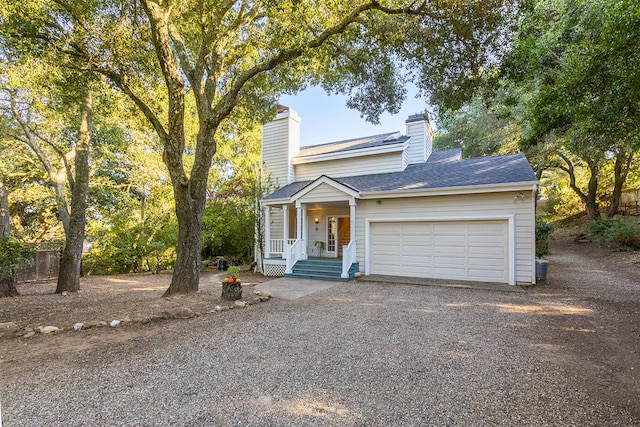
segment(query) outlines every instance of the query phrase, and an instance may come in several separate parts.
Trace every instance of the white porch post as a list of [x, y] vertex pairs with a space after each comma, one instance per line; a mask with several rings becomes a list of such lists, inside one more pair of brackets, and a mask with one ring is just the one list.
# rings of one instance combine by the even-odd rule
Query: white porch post
[[302, 207], [300, 203], [301, 202], [296, 202], [297, 215], [296, 216], [296, 239], [298, 240], [302, 239]]
[[283, 247], [283, 253], [282, 258], [285, 259], [287, 258], [288, 249], [289, 231], [289, 214], [288, 205], [283, 205], [282, 210], [283, 208], [283, 240], [284, 238]]
[[356, 202], [355, 198], [351, 198], [349, 202], [350, 210], [350, 241], [355, 241], [356, 239]]
[[308, 229], [307, 210], [306, 205], [303, 204], [302, 207], [302, 237], [303, 241], [302, 252], [303, 259], [307, 259], [308, 258], [307, 251], [308, 233]]
[[271, 257], [270, 252], [270, 227], [271, 223], [270, 212], [270, 207], [265, 205], [265, 211], [264, 216], [265, 220], [264, 233], [264, 237], [265, 241], [264, 243], [265, 249], [264, 258], [268, 259]]

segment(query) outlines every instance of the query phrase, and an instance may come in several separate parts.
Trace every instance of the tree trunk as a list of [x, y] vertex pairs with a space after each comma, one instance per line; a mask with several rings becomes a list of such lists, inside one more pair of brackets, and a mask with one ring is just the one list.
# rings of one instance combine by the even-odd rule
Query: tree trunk
[[75, 180], [72, 188], [69, 224], [68, 228], [65, 232], [65, 244], [61, 258], [56, 293], [61, 293], [65, 291], [74, 292], [80, 289], [80, 281], [83, 245], [85, 232], [87, 198], [89, 179], [89, 146], [92, 129], [92, 107], [91, 94], [87, 91], [84, 102], [81, 108], [81, 120], [76, 143], [76, 153], [74, 162], [75, 170]]
[[[8, 195], [1, 176], [0, 177], [0, 237], [6, 238], [10, 236], [10, 227], [11, 219], [8, 208]], [[17, 296], [19, 294], [16, 288], [14, 280], [11, 274], [4, 274], [0, 273], [0, 297]]]
[[9, 297], [18, 296], [19, 294], [16, 288], [14, 278], [3, 275], [0, 279], [0, 297]]
[[0, 237], [10, 237], [10, 231], [11, 217], [9, 212], [8, 203], [8, 194], [3, 181], [2, 176], [0, 176]]
[[[164, 296], [197, 292], [199, 283], [199, 274], [201, 267], [201, 244], [202, 222], [206, 201], [208, 176], [213, 154], [210, 150], [196, 150], [195, 160], [190, 179], [181, 174], [172, 173], [172, 177], [178, 226], [178, 241], [176, 250], [177, 255], [171, 283]], [[210, 138], [212, 142], [215, 129], [202, 125], [197, 137], [199, 141], [203, 139]], [[170, 170], [171, 154], [179, 154], [173, 151], [165, 151], [164, 158]], [[174, 157], [174, 161], [181, 161], [181, 152], [180, 159]], [[177, 134], [177, 139], [184, 136]], [[215, 144], [209, 144], [213, 146], [215, 152]]]
[[178, 224], [178, 240], [176, 249], [177, 255], [170, 285], [163, 296], [167, 296], [178, 293], [184, 294], [197, 292], [199, 283], [199, 274], [201, 266], [201, 242], [202, 220], [205, 205], [204, 198], [192, 199], [187, 188], [180, 187], [173, 189], [176, 201], [176, 213]]
[[562, 153], [558, 152], [558, 156], [562, 158], [566, 165], [566, 167], [560, 166], [560, 169], [564, 170], [570, 176], [569, 184], [571, 188], [579, 197], [584, 204], [587, 215], [590, 220], [595, 220], [600, 219], [599, 207], [597, 201], [598, 177], [598, 166], [597, 162], [590, 159], [583, 159], [588, 164], [590, 172], [590, 177], [588, 185], [587, 195], [578, 187], [575, 175], [575, 169], [572, 161], [567, 156]]
[[592, 160], [588, 162], [590, 173], [590, 177], [588, 185], [588, 190], [587, 197], [585, 202], [586, 210], [588, 216], [590, 220], [599, 220], [601, 217], [599, 207], [597, 200], [598, 180], [598, 176], [599, 170], [597, 162]]
[[626, 180], [631, 164], [633, 158], [633, 154], [625, 153], [619, 153], [616, 157], [614, 168], [614, 186], [610, 204], [606, 216], [609, 218], [613, 217], [618, 211], [621, 199], [622, 189]]

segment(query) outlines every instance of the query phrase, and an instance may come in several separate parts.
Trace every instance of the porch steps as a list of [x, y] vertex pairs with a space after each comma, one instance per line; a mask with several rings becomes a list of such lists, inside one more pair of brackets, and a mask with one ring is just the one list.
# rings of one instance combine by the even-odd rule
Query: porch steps
[[342, 268], [342, 261], [340, 260], [312, 259], [298, 261], [292, 268], [293, 273], [285, 274], [285, 277], [298, 278], [304, 278], [320, 280], [335, 281], [346, 281], [355, 277], [355, 273], [359, 270], [359, 263], [353, 263], [349, 270], [349, 278], [341, 278]]

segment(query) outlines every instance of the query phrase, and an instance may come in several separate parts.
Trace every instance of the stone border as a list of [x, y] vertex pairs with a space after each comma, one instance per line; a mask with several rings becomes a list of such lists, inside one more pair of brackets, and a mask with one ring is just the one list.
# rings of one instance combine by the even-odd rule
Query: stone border
[[250, 299], [240, 300], [235, 301], [232, 305], [217, 305], [211, 310], [206, 313], [195, 312], [186, 306], [179, 307], [175, 309], [164, 311], [156, 315], [149, 317], [134, 319], [125, 318], [121, 319], [115, 319], [108, 323], [104, 321], [95, 321], [84, 323], [76, 323], [73, 328], [65, 329], [50, 325], [38, 327], [35, 330], [29, 327], [21, 327], [13, 322], [0, 323], [0, 339], [11, 338], [30, 338], [37, 334], [48, 335], [55, 334], [64, 331], [76, 331], [110, 326], [114, 328], [124, 324], [146, 324], [165, 320], [178, 319], [187, 319], [207, 314], [222, 313], [234, 309], [241, 308], [245, 308], [259, 303], [268, 301], [272, 298], [270, 294], [262, 292], [254, 289], [253, 293], [254, 297]]

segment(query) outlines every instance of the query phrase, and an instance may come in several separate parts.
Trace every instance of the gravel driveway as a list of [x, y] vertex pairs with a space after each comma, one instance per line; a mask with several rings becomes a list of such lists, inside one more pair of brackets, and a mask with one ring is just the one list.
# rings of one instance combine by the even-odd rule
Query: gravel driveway
[[[339, 285], [294, 301], [276, 300], [251, 307], [188, 320], [149, 324], [39, 338], [51, 342], [51, 355], [36, 362], [29, 373], [14, 368], [20, 361], [7, 361], [0, 372], [0, 395], [4, 426], [67, 426], [346, 425], [402, 426], [433, 425], [564, 425], [640, 425], [639, 334], [639, 281], [615, 272], [592, 272], [573, 268], [579, 254], [569, 256], [552, 258], [548, 283], [517, 293], [407, 285], [392, 285], [359, 281]], [[127, 328], [145, 328], [145, 336], [132, 342], [127, 340]], [[108, 336], [112, 343], [107, 346], [98, 344]], [[10, 345], [24, 345], [15, 339]]]

